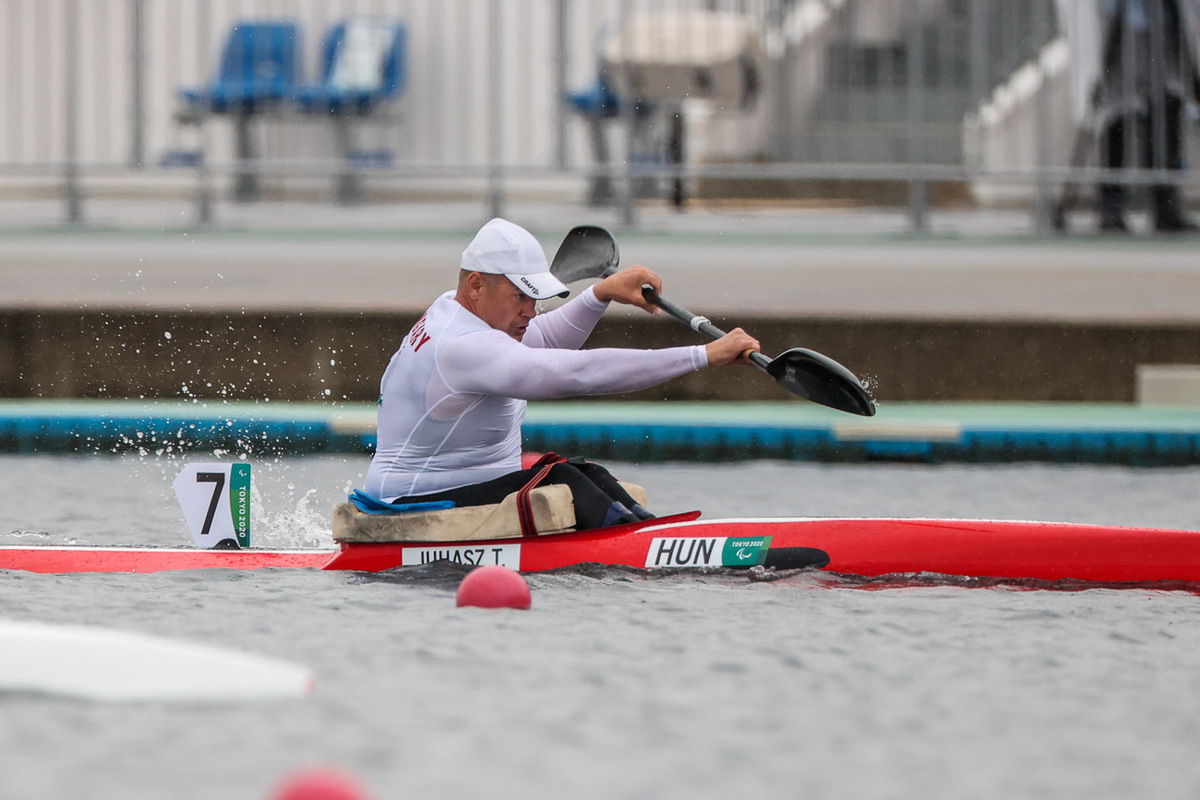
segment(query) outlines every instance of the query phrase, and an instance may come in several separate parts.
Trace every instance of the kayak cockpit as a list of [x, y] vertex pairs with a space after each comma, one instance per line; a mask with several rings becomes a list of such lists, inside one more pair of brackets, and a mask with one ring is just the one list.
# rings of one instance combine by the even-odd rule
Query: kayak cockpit
[[[426, 542], [471, 541], [523, 538], [516, 493], [496, 504], [398, 513], [365, 513], [348, 501], [334, 506], [332, 526], [334, 540], [339, 543]], [[577, 526], [570, 488], [559, 483], [535, 487], [528, 492], [529, 506], [536, 536], [573, 532]], [[623, 487], [641, 504], [646, 504], [646, 489], [635, 484], [623, 483]]]

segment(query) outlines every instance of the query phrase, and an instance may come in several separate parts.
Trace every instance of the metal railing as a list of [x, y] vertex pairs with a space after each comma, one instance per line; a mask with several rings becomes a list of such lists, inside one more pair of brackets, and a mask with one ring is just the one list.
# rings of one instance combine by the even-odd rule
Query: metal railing
[[[227, 194], [248, 202], [263, 192], [322, 185], [331, 201], [355, 202], [365, 190], [421, 177], [470, 177], [493, 212], [502, 210], [511, 175], [586, 175], [591, 203], [616, 203], [632, 223], [639, 197], [750, 194], [789, 197], [813, 184], [857, 185], [866, 197], [884, 184], [902, 186], [912, 227], [926, 226], [930, 183], [954, 184], [983, 202], [1029, 202], [1042, 224], [1054, 224], [1080, 188], [1102, 184], [1193, 188], [1197, 181], [1184, 169], [1191, 89], [1135, 59], [1143, 39], [1178, 54], [1184, 73], [1195, 65], [1194, 0], [745, 0], [0, 0], [0, 181], [37, 177], [59, 181], [68, 222], [85, 218], [88, 180], [111, 175], [174, 176], [192, 189], [198, 222], [210, 220], [212, 204]], [[348, 19], [402, 22], [404, 86], [353, 111], [297, 102], [333, 80], [327, 38]], [[214, 102], [233, 30], [254, 23], [285, 23], [295, 28], [295, 78], [271, 102]], [[1180, 8], [1171, 19], [1127, 20], [1120, 28], [1104, 27], [1103, 7]], [[1080, 63], [1096, 57], [1122, 77], [1080, 86]], [[1173, 92], [1178, 101], [1137, 103], [1148, 92]], [[717, 42], [731, 27], [738, 27], [733, 51]], [[668, 31], [683, 18], [714, 23]], [[1120, 147], [1109, 144], [1119, 121], [1125, 121]], [[381, 50], [359, 52], [380, 69]], [[1115, 41], [1127, 58], [1112, 63]], [[737, 99], [721, 86], [741, 87]]]

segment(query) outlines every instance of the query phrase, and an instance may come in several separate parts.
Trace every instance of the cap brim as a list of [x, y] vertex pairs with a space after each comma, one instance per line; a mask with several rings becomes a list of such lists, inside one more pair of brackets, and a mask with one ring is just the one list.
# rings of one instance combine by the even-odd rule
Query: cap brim
[[505, 275], [509, 280], [526, 295], [535, 299], [547, 299], [551, 297], [567, 297], [570, 292], [567, 286], [551, 273], [547, 272], [519, 275]]

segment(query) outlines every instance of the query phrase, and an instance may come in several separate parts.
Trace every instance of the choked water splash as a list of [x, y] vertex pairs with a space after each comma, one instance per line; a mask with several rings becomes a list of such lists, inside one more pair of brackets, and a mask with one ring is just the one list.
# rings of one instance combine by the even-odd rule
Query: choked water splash
[[361, 478], [363, 470], [362, 460], [343, 457], [294, 457], [252, 458], [217, 448], [207, 454], [200, 452], [167, 454], [160, 456], [137, 453], [120, 456], [116, 470], [123, 473], [130, 490], [119, 505], [125, 512], [120, 530], [104, 541], [113, 543], [182, 545], [192, 541], [172, 485], [182, 469], [190, 462], [249, 462], [252, 468], [250, 492], [250, 545], [255, 549], [332, 548], [331, 510]]
[[295, 501], [294, 507], [282, 510], [268, 511], [259, 490], [252, 486], [251, 497], [252, 543], [255, 548], [287, 549], [296, 548], [329, 548], [334, 546], [330, 520], [330, 509], [315, 501], [317, 489], [311, 488], [303, 492]]

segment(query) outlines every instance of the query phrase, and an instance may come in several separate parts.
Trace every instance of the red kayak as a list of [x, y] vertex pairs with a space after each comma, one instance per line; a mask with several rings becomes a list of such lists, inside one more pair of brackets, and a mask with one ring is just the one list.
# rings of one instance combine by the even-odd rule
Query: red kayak
[[47, 573], [130, 572], [215, 568], [228, 569], [293, 568], [376, 571], [446, 560], [467, 565], [502, 564], [528, 573], [590, 563], [652, 569], [661, 568], [736, 567], [817, 568], [836, 573], [868, 577], [928, 573], [975, 578], [1069, 580], [1104, 582], [1200, 581], [1200, 532], [1065, 523], [938, 519], [827, 519], [805, 518], [699, 520], [699, 511], [611, 528], [515, 539], [438, 543], [350, 543], [335, 549], [281, 550], [209, 550], [143, 547], [0, 547], [0, 568]]

